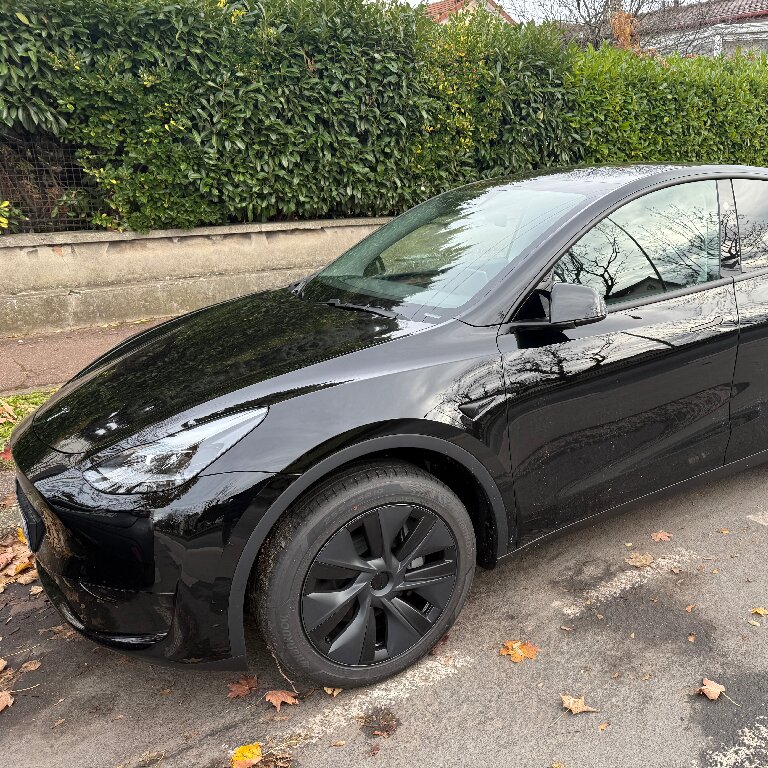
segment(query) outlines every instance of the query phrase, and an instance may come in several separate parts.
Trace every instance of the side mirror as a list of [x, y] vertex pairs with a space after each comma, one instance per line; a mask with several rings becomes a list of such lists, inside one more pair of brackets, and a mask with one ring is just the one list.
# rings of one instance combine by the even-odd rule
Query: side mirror
[[550, 294], [550, 327], [570, 328], [597, 322], [606, 318], [607, 314], [604, 298], [593, 287], [570, 283], [555, 282], [552, 287]]

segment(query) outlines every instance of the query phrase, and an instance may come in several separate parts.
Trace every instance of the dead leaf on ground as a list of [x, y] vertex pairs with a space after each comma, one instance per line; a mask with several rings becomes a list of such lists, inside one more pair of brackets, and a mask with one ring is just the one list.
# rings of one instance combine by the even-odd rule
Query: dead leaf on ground
[[265, 695], [265, 700], [272, 704], [279, 713], [282, 704], [295, 705], [299, 703], [295, 695], [290, 692], [283, 690], [270, 690]]
[[703, 685], [698, 689], [697, 693], [704, 695], [711, 700], [717, 700], [721, 694], [725, 692], [726, 688], [714, 681], [704, 678], [703, 679]]
[[573, 626], [561, 625], [560, 628], [562, 630], [568, 632], [574, 631], [575, 627]]
[[542, 649], [527, 641], [511, 640], [513, 641], [506, 641], [498, 653], [503, 656], [508, 656], [513, 663], [518, 663], [525, 659], [535, 660]]
[[642, 554], [638, 552], [633, 552], [631, 556], [625, 559], [625, 562], [634, 567], [641, 568], [650, 566], [654, 561], [653, 556], [649, 553]]
[[659, 530], [650, 534], [651, 539], [655, 542], [664, 542], [668, 541], [672, 538], [671, 534], [663, 530]]
[[377, 707], [368, 712], [360, 718], [362, 728], [368, 730], [372, 736], [386, 738], [394, 734], [400, 724], [400, 722], [396, 714], [390, 710], [385, 708]]
[[686, 606], [685, 610], [687, 613], [691, 613], [692, 611], [696, 606], [696, 604], [691, 604], [687, 606]]
[[262, 747], [260, 743], [256, 743], [240, 746], [235, 749], [231, 758], [231, 768], [249, 768], [261, 762], [263, 757]]
[[43, 587], [39, 585], [37, 585], [30, 588], [30, 593], [29, 591], [30, 596], [35, 596], [43, 592]]
[[610, 726], [610, 722], [602, 722], [598, 727], [599, 732], [603, 732]]
[[760, 627], [761, 625], [759, 622], [753, 619], [749, 619], [748, 622], [751, 626]]
[[2, 658], [0, 658], [0, 672], [1, 672], [6, 668], [7, 664], [7, 660]]
[[0, 691], [0, 712], [9, 707], [14, 703], [14, 699], [10, 692], [6, 691]]
[[333, 747], [342, 747], [346, 744], [346, 740], [337, 740], [330, 745]]
[[758, 615], [762, 617], [768, 616], [768, 609], [761, 607], [755, 607], [750, 610], [750, 613], [754, 615]]
[[0, 499], [0, 509], [7, 508], [13, 506], [16, 502], [16, 497], [15, 493], [11, 493], [1, 498]]
[[254, 675], [253, 677], [242, 677], [236, 682], [228, 684], [228, 698], [232, 698], [245, 697], [252, 691], [258, 687], [257, 683], [257, 679]]
[[581, 697], [575, 697], [565, 694], [561, 694], [562, 703], [563, 707], [574, 715], [586, 712], [597, 712], [597, 710], [587, 705], [583, 696]]
[[31, 660], [24, 663], [19, 669], [19, 673], [29, 672], [37, 670], [41, 666], [41, 662], [38, 660]]
[[687, 638], [689, 642], [694, 643], [695, 643], [696, 639], [696, 634], [694, 633], [690, 633]]
[[342, 692], [343, 688], [324, 687], [323, 690], [329, 695], [335, 698], [338, 694]]
[[56, 721], [50, 728], [54, 729], [60, 726], [65, 722], [65, 718], [61, 718]]
[[725, 535], [730, 534], [730, 530], [727, 528], [722, 528], [718, 530], [718, 533], [723, 534]]

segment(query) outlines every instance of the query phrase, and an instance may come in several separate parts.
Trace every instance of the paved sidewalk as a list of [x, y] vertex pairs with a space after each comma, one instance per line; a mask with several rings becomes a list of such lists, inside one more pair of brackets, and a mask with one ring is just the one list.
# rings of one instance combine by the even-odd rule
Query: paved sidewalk
[[63, 383], [97, 357], [127, 338], [162, 321], [154, 319], [149, 321], [131, 323], [19, 338], [0, 338], [0, 396], [9, 394], [55, 387]]

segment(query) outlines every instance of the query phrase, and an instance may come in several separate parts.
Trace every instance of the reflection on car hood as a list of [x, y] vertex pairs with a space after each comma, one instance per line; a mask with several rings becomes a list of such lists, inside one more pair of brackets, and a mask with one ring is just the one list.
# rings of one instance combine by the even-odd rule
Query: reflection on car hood
[[[60, 390], [35, 416], [32, 429], [45, 444], [63, 453], [92, 453], [131, 435], [148, 426], [215, 399], [219, 407], [238, 403], [238, 397], [222, 397], [236, 390], [412, 332], [425, 326], [396, 318], [389, 318], [301, 301], [285, 289], [240, 298], [183, 316], [129, 339], [93, 363]], [[260, 389], [260, 398], [251, 405], [269, 404], [269, 390]], [[307, 379], [302, 376], [302, 391], [306, 391]]]

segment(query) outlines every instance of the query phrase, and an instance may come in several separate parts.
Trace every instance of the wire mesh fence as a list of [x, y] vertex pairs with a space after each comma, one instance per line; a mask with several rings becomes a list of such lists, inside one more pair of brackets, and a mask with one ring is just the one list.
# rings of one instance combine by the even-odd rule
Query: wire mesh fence
[[33, 233], [98, 229], [92, 219], [98, 211], [99, 196], [97, 187], [83, 171], [76, 159], [76, 149], [47, 139], [26, 139], [0, 134], [0, 206], [0, 234]]

